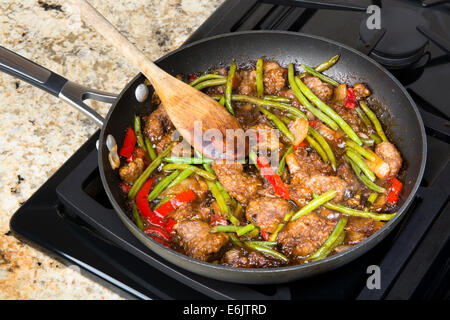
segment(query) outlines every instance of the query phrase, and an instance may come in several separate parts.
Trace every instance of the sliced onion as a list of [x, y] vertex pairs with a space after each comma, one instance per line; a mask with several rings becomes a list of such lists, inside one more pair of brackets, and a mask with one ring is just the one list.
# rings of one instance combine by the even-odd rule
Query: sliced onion
[[108, 155], [108, 159], [113, 170], [119, 168], [120, 164], [120, 158], [117, 152], [117, 145], [115, 145], [110, 151]]
[[106, 141], [106, 145], [108, 149], [109, 150], [111, 151], [114, 147], [115, 145], [117, 148], [117, 144], [115, 139], [110, 133], [107, 137]]
[[147, 99], [149, 94], [149, 90], [147, 86], [143, 83], [137, 86], [135, 91], [135, 95], [138, 102], [143, 102]]

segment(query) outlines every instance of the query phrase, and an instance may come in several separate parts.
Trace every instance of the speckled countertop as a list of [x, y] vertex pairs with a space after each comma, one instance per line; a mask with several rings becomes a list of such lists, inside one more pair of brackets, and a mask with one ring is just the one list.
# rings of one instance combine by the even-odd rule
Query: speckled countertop
[[[0, 299], [119, 299], [118, 295], [92, 281], [56, 260], [20, 242], [9, 233], [9, 221], [12, 215], [97, 129], [95, 124], [63, 102], [48, 94], [8, 75], [0, 72]], [[118, 93], [125, 85], [138, 71], [126, 61], [96, 33], [82, 22], [74, 10], [62, 0], [2, 0], [0, 4], [0, 45], [18, 53], [76, 82], [94, 88]], [[178, 47], [224, 0], [144, 0], [124, 1], [89, 0], [99, 11], [151, 58], [155, 59]], [[92, 103], [93, 107], [102, 115], [106, 115], [108, 106], [100, 103]]]

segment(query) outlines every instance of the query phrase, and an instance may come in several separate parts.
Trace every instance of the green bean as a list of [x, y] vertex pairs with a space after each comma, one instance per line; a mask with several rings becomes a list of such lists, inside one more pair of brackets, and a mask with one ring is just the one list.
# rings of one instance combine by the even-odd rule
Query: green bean
[[[326, 70], [333, 66], [338, 60], [339, 59], [339, 55], [336, 55], [334, 56], [328, 60], [323, 62], [313, 68], [317, 71], [320, 72], [321, 72]], [[301, 78], [307, 75], [307, 72], [305, 72], [301, 74], [300, 75]]]
[[152, 161], [154, 161], [156, 159], [157, 155], [155, 151], [152, 146], [151, 142], [150, 141], [146, 136], [144, 139], [147, 151]]
[[381, 139], [383, 141], [388, 141], [388, 140], [378, 119], [374, 112], [369, 108], [365, 102], [361, 100], [359, 103], [361, 107], [373, 124], [378, 135]]
[[161, 200], [155, 207], [154, 210], [155, 210], [159, 207], [166, 202], [170, 200], [174, 197], [176, 196], [174, 195], [168, 195], [166, 196], [162, 199]]
[[371, 153], [362, 147], [358, 145], [352, 141], [347, 139], [346, 142], [345, 140], [347, 146], [355, 151], [359, 154], [364, 157], [370, 161], [374, 161], [375, 160], [375, 156]]
[[256, 153], [252, 150], [251, 152], [250, 150], [248, 157], [249, 155], [250, 162], [254, 162], [252, 163], [258, 168], [256, 169], [260, 170], [258, 165], [257, 164], [257, 157]]
[[326, 153], [318, 142], [308, 135], [305, 139], [316, 151], [321, 157], [324, 163], [325, 161], [325, 163], [329, 162], [329, 160]]
[[331, 148], [328, 143], [323, 136], [310, 126], [308, 130], [309, 132], [312, 136], [320, 145], [326, 154], [328, 159], [330, 162], [331, 166], [335, 172], [337, 170], [337, 166], [335, 157], [333, 152]]
[[271, 241], [276, 241], [278, 233], [279, 233], [286, 223], [290, 221], [294, 213], [291, 209], [288, 213], [287, 212], [283, 218], [283, 222], [282, 222], [278, 224], [276, 229], [270, 236], [268, 240]]
[[362, 141], [364, 145], [368, 146], [372, 146], [374, 145], [374, 141], [373, 139], [369, 139], [361, 138]]
[[233, 81], [235, 74], [237, 66], [234, 62], [232, 62], [230, 68], [226, 82], [226, 87], [224, 96], [225, 98], [225, 106], [231, 114], [235, 115], [234, 114], [233, 108], [231, 102], [232, 89]]
[[376, 193], [371, 193], [367, 200], [369, 202], [372, 204], [374, 203], [378, 196], [378, 194]]
[[297, 76], [296, 81], [298, 86], [301, 92], [315, 105], [323, 112], [339, 125], [340, 128], [348, 135], [350, 139], [357, 143], [359, 145], [363, 144], [359, 138], [353, 130], [336, 112], [317, 97]]
[[177, 170], [175, 171], [160, 181], [150, 193], [148, 196], [148, 200], [151, 201], [157, 198], [166, 188], [178, 175], [179, 173], [179, 171]]
[[244, 95], [232, 95], [232, 100], [234, 101], [243, 102], [247, 102], [252, 104], [257, 105], [275, 108], [283, 111], [288, 112], [298, 117], [308, 120], [307, 116], [302, 112], [296, 108], [292, 106], [282, 103], [274, 101], [266, 100], [248, 96]]
[[168, 147], [159, 155], [153, 161], [144, 171], [134, 183], [128, 194], [128, 198], [130, 199], [134, 199], [136, 195], [142, 186], [150, 176], [153, 171], [161, 164], [163, 158], [169, 154], [173, 145], [173, 141], [172, 143], [170, 143]]
[[301, 104], [311, 112], [315, 117], [319, 119], [330, 127], [334, 130], [337, 130], [339, 127], [334, 121], [321, 111], [313, 106], [306, 98], [302, 93], [297, 84], [297, 79], [294, 75], [294, 68], [292, 62], [288, 68], [288, 76], [289, 84], [295, 95]]
[[304, 215], [305, 215], [312, 211], [316, 209], [320, 206], [331, 200], [336, 197], [337, 193], [335, 190], [331, 189], [318, 197], [309, 202], [308, 204], [303, 207], [292, 216], [291, 221], [293, 221]]
[[222, 96], [219, 101], [219, 104], [223, 106], [225, 105], [225, 98], [226, 97]]
[[132, 212], [133, 216], [133, 219], [137, 227], [141, 230], [145, 229], [144, 228], [143, 223], [142, 221], [136, 205], [137, 204], [133, 204]]
[[355, 108], [355, 110], [360, 118], [366, 126], [368, 128], [372, 127], [371, 126], [371, 122], [370, 119], [369, 119], [361, 108], [359, 106]]
[[334, 204], [330, 203], [327, 203], [323, 205], [328, 209], [332, 210], [348, 215], [357, 216], [365, 218], [370, 218], [375, 220], [386, 221], [390, 220], [394, 217], [396, 213], [390, 214], [380, 214], [353, 209], [339, 205]]
[[287, 155], [293, 152], [293, 146], [291, 145], [285, 152], [282, 158], [281, 158], [277, 172], [277, 173], [280, 177], [283, 173], [285, 168], [286, 159]]
[[213, 86], [217, 86], [226, 84], [227, 80], [228, 79], [210, 79], [212, 80], [208, 80], [201, 82], [194, 86], [194, 88], [198, 90], [202, 90], [205, 88]]
[[337, 223], [335, 228], [331, 234], [326, 241], [322, 244], [320, 248], [308, 258], [308, 260], [313, 261], [319, 260], [324, 258], [332, 251], [330, 250], [333, 246], [333, 245], [344, 231], [344, 229], [347, 223], [348, 219], [347, 217], [342, 217]]
[[291, 141], [294, 141], [294, 137], [293, 135], [281, 120], [273, 114], [267, 110], [263, 108], [258, 106], [258, 110], [265, 115], [268, 119], [272, 121], [277, 128]]
[[378, 144], [382, 142], [382, 140], [377, 134], [373, 133], [369, 135], [369, 137], [374, 140], [375, 144]]
[[201, 82], [208, 80], [215, 79], [225, 79], [226, 77], [222, 75], [214, 74], [205, 74], [195, 79], [188, 84], [193, 87], [194, 87]]
[[228, 233], [228, 235], [230, 239], [233, 244], [241, 247], [243, 245], [241, 241], [232, 233]]
[[335, 241], [326, 249], [322, 252], [322, 254], [313, 259], [312, 259], [308, 261], [312, 262], [324, 259], [325, 258], [338, 246], [344, 242], [346, 233], [345, 233], [344, 229], [337, 237]]
[[260, 58], [257, 60], [256, 67], [256, 80], [257, 96], [258, 98], [262, 98], [264, 95], [264, 91], [263, 72], [263, 60], [264, 59]]
[[279, 116], [279, 118], [285, 125], [289, 125], [293, 120], [286, 116]]
[[218, 206], [222, 214], [225, 218], [228, 218], [230, 213], [230, 209], [226, 203], [225, 199], [224, 199], [222, 194], [217, 187], [217, 186], [214, 182], [207, 180], [206, 181], [206, 182], [212, 194], [216, 200]]
[[353, 161], [345, 155], [344, 154], [344, 159], [350, 164], [353, 170], [357, 176], [360, 180], [364, 184], [370, 189], [379, 193], [385, 193], [386, 191], [383, 187], [379, 186], [373, 182], [363, 174], [361, 174], [361, 170], [354, 161]]
[[308, 66], [302, 64], [301, 66], [305, 71], [318, 78], [325, 82], [326, 82], [336, 87], [340, 84], [339, 83], [333, 79], [323, 74]]
[[248, 225], [241, 227], [236, 232], [237, 235], [240, 236], [244, 235], [244, 234], [249, 232], [256, 228], [257, 227], [252, 224], [248, 224]]
[[204, 177], [206, 179], [211, 180], [215, 180], [216, 176], [204, 170], [192, 165], [181, 163], [170, 163], [165, 165], [162, 169], [166, 171], [170, 171], [180, 169], [182, 170], [189, 169], [191, 170], [200, 176]]
[[191, 157], [180, 157], [174, 156], [172, 157], [167, 157], [163, 159], [164, 162], [175, 163], [195, 164], [202, 164], [206, 163], [209, 164], [213, 162], [215, 160], [207, 158]]
[[289, 104], [291, 101], [291, 99], [286, 97], [277, 96], [273, 95], [265, 95], [263, 99], [265, 100]]
[[188, 168], [189, 169], [184, 169], [167, 187], [167, 189], [171, 188], [187, 178], [192, 174], [193, 174], [194, 171]]
[[136, 142], [137, 140], [138, 145], [146, 150], [146, 146], [144, 141], [141, 129], [141, 121], [140, 117], [136, 115], [135, 118], [134, 125], [134, 129], [136, 137]]
[[256, 228], [254, 229], [248, 233], [247, 237], [251, 239], [257, 237], [260, 233], [260, 232], [259, 228]]
[[277, 259], [281, 260], [286, 263], [289, 262], [289, 259], [285, 256], [277, 251], [274, 250], [263, 246], [252, 244], [245, 243], [250, 248], [260, 252], [271, 256]]
[[210, 232], [214, 233], [225, 232], [236, 232], [243, 227], [232, 225], [218, 225], [211, 228]]
[[268, 247], [272, 247], [276, 245], [278, 243], [274, 241], [247, 241], [244, 243], [252, 245], [256, 245]]
[[346, 148], [346, 154], [362, 171], [366, 176], [368, 178], [373, 182], [376, 178], [374, 174], [369, 168], [365, 162], [358, 153], [349, 148]]

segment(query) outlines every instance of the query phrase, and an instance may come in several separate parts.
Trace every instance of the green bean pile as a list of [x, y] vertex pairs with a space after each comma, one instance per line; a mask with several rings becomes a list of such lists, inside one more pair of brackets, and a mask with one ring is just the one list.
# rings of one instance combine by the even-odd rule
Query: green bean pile
[[[241, 122], [244, 128], [262, 123], [278, 133], [280, 143], [277, 150], [270, 150], [269, 155], [278, 152], [278, 162], [276, 168], [265, 164], [264, 157], [259, 149], [252, 149], [247, 159], [239, 159], [237, 163], [243, 166], [243, 174], [267, 182], [264, 186], [271, 196], [285, 198], [291, 209], [279, 217], [270, 233], [265, 231], [258, 221], [246, 217], [248, 201], [241, 201], [227, 181], [222, 179], [220, 173], [213, 170], [215, 162], [191, 147], [191, 156], [181, 156], [171, 153], [178, 142], [172, 142], [161, 148], [147, 133], [144, 127], [148, 121], [146, 117], [135, 116], [133, 124], [135, 143], [134, 157], [125, 160], [134, 163], [138, 149], [142, 150], [140, 157], [146, 161], [145, 167], [136, 179], [131, 183], [124, 181], [122, 186], [130, 204], [130, 215], [138, 228], [151, 235], [154, 240], [186, 254], [186, 246], [177, 228], [178, 220], [171, 219], [179, 207], [186, 206], [175, 191], [188, 179], [194, 178], [205, 185], [208, 195], [202, 204], [210, 207], [211, 215], [208, 221], [211, 236], [225, 234], [228, 241], [221, 253], [233, 248], [245, 255], [254, 252], [273, 262], [273, 266], [289, 265], [322, 260], [344, 248], [353, 245], [351, 241], [357, 219], [369, 219], [377, 228], [395, 216], [396, 201], [391, 203], [401, 190], [393, 194], [395, 176], [381, 177], [377, 167], [389, 168], [389, 162], [377, 153], [377, 146], [389, 141], [376, 114], [362, 96], [355, 96], [356, 88], [343, 84], [322, 72], [331, 68], [340, 60], [338, 55], [313, 67], [303, 64], [296, 65], [292, 63], [281, 69], [286, 86], [274, 92], [268, 88], [276, 82], [271, 77], [267, 62], [260, 58], [254, 63], [254, 69], [239, 69], [237, 62], [231, 62], [229, 67], [209, 73], [189, 76], [189, 85], [204, 92], [217, 101]], [[322, 240], [313, 251], [304, 256], [297, 256], [285, 248], [285, 236], [295, 225], [317, 217], [330, 225], [328, 236]], [[345, 194], [332, 184], [311, 192], [308, 197], [300, 201], [291, 194], [296, 187], [311, 188], [302, 176], [296, 177], [295, 161], [301, 161], [301, 153], [322, 163], [314, 162], [314, 170], [304, 173], [313, 177], [324, 170], [323, 179], [332, 177], [354, 182], [352, 186], [347, 185]], [[331, 90], [334, 94], [329, 100], [322, 100], [311, 79]], [[242, 89], [244, 72], [251, 72], [250, 93]], [[337, 107], [338, 91], [346, 88], [345, 104]], [[208, 261], [215, 263], [228, 263], [217, 253], [208, 257]], [[333, 217], [322, 216], [322, 212], [335, 212]], [[310, 165], [299, 162], [300, 168]], [[348, 122], [349, 117], [360, 122]], [[132, 165], [124, 163], [122, 169]], [[245, 113], [252, 112], [252, 119]], [[260, 194], [248, 200], [258, 199]], [[258, 135], [258, 145], [262, 143]]]

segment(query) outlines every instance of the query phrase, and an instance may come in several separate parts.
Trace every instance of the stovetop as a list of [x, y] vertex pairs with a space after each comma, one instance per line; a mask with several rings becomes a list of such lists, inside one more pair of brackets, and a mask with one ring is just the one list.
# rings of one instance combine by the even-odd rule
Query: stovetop
[[[432, 41], [427, 42], [425, 62], [420, 61], [405, 70], [394, 70], [394, 74], [403, 83], [418, 105], [426, 127], [428, 146], [427, 165], [421, 186], [403, 222], [381, 243], [369, 252], [339, 269], [311, 278], [280, 285], [242, 285], [223, 282], [202, 277], [181, 269], [159, 257], [138, 241], [122, 223], [114, 211], [103, 189], [99, 174], [95, 144], [99, 133], [94, 134], [14, 215], [11, 221], [11, 229], [17, 237], [30, 244], [57, 256], [71, 265], [78, 265], [84, 274], [127, 297], [148, 299], [372, 299], [449, 298], [449, 238], [450, 212], [449, 201], [450, 187], [449, 104], [445, 88], [450, 82], [450, 60], [446, 39], [450, 39], [450, 5], [443, 4], [422, 10], [421, 1], [373, 1], [384, 8], [392, 5], [417, 9], [431, 22]], [[367, 4], [362, 1], [326, 1], [328, 9], [317, 9], [318, 1], [283, 0], [279, 1], [228, 0], [189, 38], [189, 42], [217, 34], [237, 31], [269, 29], [297, 31], [323, 36], [369, 52], [359, 41], [359, 26]], [[370, 265], [379, 265], [381, 272], [381, 289], [368, 289], [366, 282], [370, 275], [367, 270]]]

